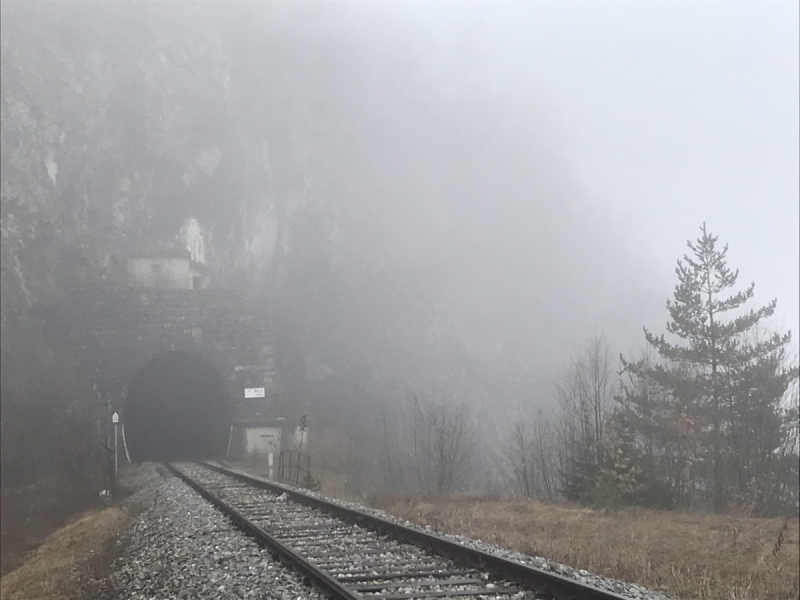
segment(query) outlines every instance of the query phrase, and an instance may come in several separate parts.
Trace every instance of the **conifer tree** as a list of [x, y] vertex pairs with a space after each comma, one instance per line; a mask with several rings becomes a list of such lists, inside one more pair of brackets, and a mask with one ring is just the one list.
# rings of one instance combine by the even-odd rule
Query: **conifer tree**
[[713, 484], [713, 504], [716, 511], [723, 510], [727, 501], [724, 436], [726, 428], [724, 407], [734, 392], [734, 374], [781, 350], [790, 340], [790, 334], [772, 334], [751, 343], [743, 343], [743, 338], [763, 320], [774, 314], [776, 299], [757, 309], [743, 311], [744, 305], [753, 298], [754, 282], [739, 292], [734, 291], [739, 271], [729, 269], [726, 259], [728, 246], [718, 247], [718, 237], [711, 234], [703, 223], [699, 239], [686, 242], [691, 252], [678, 261], [676, 272], [679, 281], [675, 288], [673, 299], [666, 302], [671, 319], [666, 326], [667, 332], [679, 339], [674, 342], [645, 330], [646, 340], [667, 363], [681, 368], [671, 368], [663, 364], [644, 369], [642, 363], [628, 364], [627, 368], [684, 397], [689, 396], [701, 417], [710, 428], [709, 451]]

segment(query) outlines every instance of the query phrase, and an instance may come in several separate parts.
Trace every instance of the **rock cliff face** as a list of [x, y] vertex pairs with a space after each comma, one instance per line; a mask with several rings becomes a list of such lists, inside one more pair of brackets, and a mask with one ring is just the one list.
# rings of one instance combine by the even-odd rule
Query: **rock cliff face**
[[[252, 181], [241, 181], [255, 143], [260, 148], [262, 140], [247, 139], [232, 93], [224, 38], [201, 13], [184, 14], [165, 5], [155, 15], [134, 3], [90, 7], [79, 3], [25, 3], [12, 1], [4, 4], [2, 22], [2, 201], [3, 319], [23, 316], [29, 306], [58, 294], [63, 281], [85, 266], [96, 266], [126, 239], [142, 236], [169, 241], [179, 235], [221, 274], [229, 274], [235, 265], [252, 266], [254, 241], [266, 219], [252, 210]], [[269, 212], [269, 201], [261, 195], [258, 211]], [[197, 246], [202, 237], [207, 247]]]
[[[411, 177], [387, 176], [397, 165], [412, 173], [418, 166], [386, 150], [418, 115], [418, 135], [436, 115], [413, 113], [428, 101], [407, 92], [418, 82], [421, 95], [431, 88], [406, 68], [391, 85], [397, 97], [375, 85], [375, 74], [395, 60], [378, 53], [357, 10], [295, 9], [261, 3], [226, 11], [210, 5], [148, 4], [133, 1], [91, 6], [80, 2], [34, 3], [11, 0], [2, 6], [2, 201], [3, 319], [24, 314], [31, 304], [54, 297], [76, 269], [97, 264], [131, 238], [181, 240], [207, 264], [217, 285], [268, 284], [274, 291], [284, 288], [293, 257], [320, 270], [335, 257], [344, 262], [367, 253], [367, 268], [382, 269], [396, 252], [386, 247], [399, 239], [413, 246], [413, 239], [390, 232], [399, 219], [410, 216], [429, 194], [406, 193]], [[416, 103], [402, 122], [386, 121], [385, 114], [398, 114], [404, 102]], [[412, 155], [416, 143], [408, 139], [400, 152]]]

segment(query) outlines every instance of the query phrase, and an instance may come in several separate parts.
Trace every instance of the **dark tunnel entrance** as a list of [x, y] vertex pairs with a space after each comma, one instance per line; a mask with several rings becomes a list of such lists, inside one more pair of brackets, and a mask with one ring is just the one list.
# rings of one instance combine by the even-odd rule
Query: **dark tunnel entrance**
[[170, 460], [212, 458], [224, 455], [227, 448], [231, 419], [231, 408], [223, 377], [216, 368], [203, 358], [184, 352], [171, 352], [157, 356], [141, 367], [134, 377], [127, 395], [123, 414], [127, 445], [133, 461], [165, 461]]

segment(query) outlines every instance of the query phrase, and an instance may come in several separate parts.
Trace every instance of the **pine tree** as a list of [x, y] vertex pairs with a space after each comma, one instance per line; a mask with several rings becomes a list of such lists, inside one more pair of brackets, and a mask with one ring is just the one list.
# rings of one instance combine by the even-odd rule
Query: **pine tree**
[[776, 299], [761, 308], [744, 312], [740, 309], [754, 296], [754, 282], [741, 291], [734, 292], [738, 277], [738, 270], [730, 270], [726, 261], [728, 245], [718, 248], [718, 237], [711, 234], [703, 223], [701, 235], [695, 242], [687, 241], [691, 254], [678, 261], [676, 272], [679, 281], [675, 288], [673, 299], [666, 301], [671, 320], [667, 325], [667, 332], [680, 339], [677, 343], [666, 340], [664, 335], [656, 336], [645, 329], [646, 340], [664, 360], [682, 367], [676, 370], [659, 365], [642, 374], [678, 395], [691, 396], [699, 414], [710, 427], [710, 457], [713, 486], [713, 504], [716, 511], [723, 510], [727, 501], [724, 434], [728, 428], [723, 413], [726, 402], [734, 392], [733, 375], [762, 358], [775, 353], [790, 342], [790, 334], [783, 335], [776, 333], [752, 343], [742, 344], [743, 337], [763, 320], [775, 313]]

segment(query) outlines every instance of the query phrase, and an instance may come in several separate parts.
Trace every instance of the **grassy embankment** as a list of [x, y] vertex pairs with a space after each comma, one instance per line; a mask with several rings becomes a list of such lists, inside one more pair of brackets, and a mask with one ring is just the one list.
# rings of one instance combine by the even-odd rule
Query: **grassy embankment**
[[[41, 528], [31, 528], [28, 522], [23, 529], [31, 532], [31, 537], [25, 537], [27, 551], [19, 565], [0, 579], [0, 600], [65, 600], [83, 598], [87, 579], [103, 576], [110, 563], [118, 536], [127, 527], [131, 520], [144, 506], [126, 500], [108, 506], [84, 511], [67, 519], [66, 524], [58, 528], [43, 540], [39, 539]], [[157, 476], [153, 465], [131, 466], [122, 473], [120, 484], [123, 496], [130, 494], [149, 479]], [[31, 519], [44, 518], [41, 510], [34, 510], [27, 518]]]
[[460, 534], [527, 554], [545, 557], [568, 565], [664, 591], [677, 598], [712, 600], [763, 600], [796, 599], [800, 593], [798, 582], [798, 520], [748, 518], [743, 516], [672, 512], [629, 508], [617, 510], [593, 510], [574, 506], [552, 505], [526, 500], [493, 500], [457, 497], [431, 498], [405, 496], [372, 498], [371, 505], [418, 524], [428, 525], [441, 532]]

